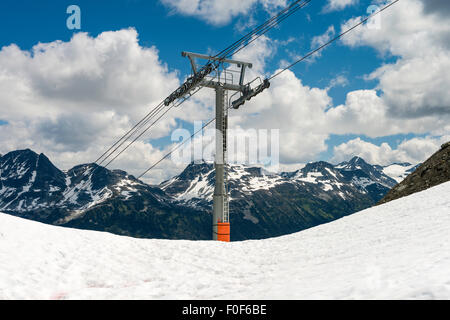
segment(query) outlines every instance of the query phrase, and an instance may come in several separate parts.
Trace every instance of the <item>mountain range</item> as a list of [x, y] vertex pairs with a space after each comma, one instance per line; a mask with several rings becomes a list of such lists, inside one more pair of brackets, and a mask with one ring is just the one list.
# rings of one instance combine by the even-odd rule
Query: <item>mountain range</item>
[[[121, 170], [112, 170], [93, 164], [78, 165], [66, 171], [58, 169], [46, 156], [28, 149], [9, 152], [0, 158], [0, 211], [25, 218], [55, 225], [111, 232], [117, 234], [148, 238], [187, 239], [211, 239], [211, 209], [215, 178], [213, 164], [204, 162], [190, 164], [178, 175], [158, 185], [149, 185]], [[394, 186], [417, 167], [408, 163], [400, 163], [387, 166], [372, 165], [357, 156], [350, 160], [336, 165], [321, 161], [307, 164], [301, 169], [291, 172], [272, 173], [263, 168], [240, 165], [227, 166], [230, 203], [231, 240], [237, 240], [267, 238], [295, 232], [334, 220], [374, 205]]]

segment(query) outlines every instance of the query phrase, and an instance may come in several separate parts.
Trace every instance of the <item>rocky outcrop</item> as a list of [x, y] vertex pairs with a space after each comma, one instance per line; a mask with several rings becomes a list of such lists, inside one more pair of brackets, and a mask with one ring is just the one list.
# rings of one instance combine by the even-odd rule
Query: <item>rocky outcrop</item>
[[377, 203], [380, 204], [385, 203], [429, 188], [445, 182], [450, 181], [450, 141], [441, 146], [441, 149], [435, 153], [415, 170], [415, 171], [406, 177], [402, 182], [398, 184], [387, 193], [384, 198]]

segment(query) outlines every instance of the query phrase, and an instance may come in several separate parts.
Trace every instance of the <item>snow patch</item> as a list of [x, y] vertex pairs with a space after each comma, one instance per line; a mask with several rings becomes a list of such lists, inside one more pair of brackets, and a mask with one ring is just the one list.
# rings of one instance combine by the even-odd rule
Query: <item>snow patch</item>
[[408, 165], [406, 166], [397, 164], [393, 164], [383, 168], [382, 172], [393, 179], [398, 183], [399, 183], [404, 180], [405, 177], [409, 175], [408, 171], [414, 167], [416, 165]]
[[320, 172], [307, 172], [307, 174], [305, 178], [304, 173], [299, 172], [295, 177], [296, 180], [298, 180], [310, 183], [318, 183], [317, 178], [323, 177], [323, 174]]

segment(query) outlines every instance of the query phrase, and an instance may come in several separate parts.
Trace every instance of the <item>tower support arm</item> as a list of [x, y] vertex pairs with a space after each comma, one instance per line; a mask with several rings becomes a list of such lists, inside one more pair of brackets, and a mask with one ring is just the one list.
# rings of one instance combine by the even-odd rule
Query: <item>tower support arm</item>
[[252, 63], [245, 62], [232, 59], [221, 58], [209, 56], [207, 55], [183, 51], [182, 54], [183, 57], [196, 58], [198, 58], [208, 60], [217, 61], [221, 63], [228, 63], [237, 65], [238, 67], [242, 66], [246, 66], [247, 67], [252, 68]]

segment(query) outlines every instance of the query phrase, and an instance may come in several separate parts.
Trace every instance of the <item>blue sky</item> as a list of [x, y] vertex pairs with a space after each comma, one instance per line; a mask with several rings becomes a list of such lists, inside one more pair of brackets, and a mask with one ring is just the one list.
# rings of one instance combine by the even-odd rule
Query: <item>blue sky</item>
[[[141, 46], [156, 46], [160, 52], [161, 59], [168, 63], [170, 68], [179, 70], [183, 73], [189, 72], [188, 64], [180, 55], [180, 51], [206, 52], [210, 50], [218, 51], [235, 41], [251, 28], [240, 30], [235, 26], [245, 20], [245, 16], [235, 18], [225, 25], [212, 25], [200, 19], [173, 13], [171, 9], [157, 1], [128, 0], [106, 1], [102, 0], [90, 1], [40, 1], [20, 0], [16, 1], [3, 1], [0, 5], [0, 26], [3, 30], [0, 45], [4, 46], [14, 43], [26, 51], [39, 42], [51, 42], [56, 40], [69, 41], [74, 32], [66, 28], [66, 8], [72, 4], [76, 4], [81, 8], [82, 16], [81, 32], [87, 32], [94, 37], [104, 31], [117, 30], [132, 27], [138, 31]], [[293, 39], [291, 43], [279, 51], [270, 62], [275, 70], [280, 60], [293, 61], [288, 52], [301, 55], [309, 51], [312, 37], [324, 33], [330, 25], [338, 26], [351, 17], [364, 14], [369, 2], [365, 0], [344, 12], [321, 13], [324, 1], [315, 0], [282, 23], [279, 28], [270, 31], [269, 36], [282, 41]], [[316, 86], [326, 86], [331, 79], [344, 72], [350, 78], [370, 72], [384, 60], [377, 56], [375, 50], [368, 48], [353, 50], [340, 46], [327, 49], [328, 53], [318, 64], [301, 64], [295, 67], [295, 71], [301, 73], [305, 83]], [[255, 23], [262, 23], [271, 16], [258, 4], [254, 15]], [[335, 90], [336, 102], [341, 102], [344, 98], [345, 90]], [[350, 83], [349, 87], [353, 86], [360, 87], [362, 82], [356, 78], [355, 84]]]
[[[21, 0], [17, 1], [3, 1], [0, 5], [0, 26], [3, 31], [0, 41], [1, 47], [14, 43], [26, 51], [39, 42], [51, 42], [56, 40], [69, 41], [74, 32], [66, 28], [66, 8], [75, 2], [82, 10], [82, 32], [87, 32], [94, 37], [104, 31], [115, 30], [132, 27], [138, 31], [141, 46], [156, 46], [160, 52], [161, 59], [168, 63], [169, 67], [184, 74], [189, 73], [189, 66], [180, 55], [180, 51], [206, 52], [210, 50], [217, 51], [232, 43], [252, 27], [240, 30], [235, 25], [246, 20], [244, 16], [233, 19], [228, 24], [215, 26], [194, 17], [187, 17], [173, 13], [171, 9], [156, 1], [129, 0], [107, 1], [37, 1]], [[302, 63], [293, 68], [307, 85], [325, 87], [333, 78], [344, 73], [350, 81], [347, 88], [336, 88], [330, 91], [336, 104], [344, 102], [346, 92], [353, 88], [370, 87], [374, 84], [360, 81], [361, 76], [370, 72], [383, 61], [372, 48], [362, 48], [354, 50], [338, 45], [329, 48], [319, 63]], [[325, 32], [330, 25], [338, 26], [350, 17], [364, 14], [369, 2], [365, 0], [344, 12], [321, 13], [323, 1], [316, 0], [283, 22], [278, 29], [271, 30], [268, 36], [281, 41], [292, 39], [291, 43], [283, 47], [269, 62], [274, 70], [279, 67], [280, 60], [293, 61], [292, 54], [302, 55], [311, 50], [311, 38]], [[256, 6], [255, 23], [262, 23], [271, 16], [260, 6]]]
[[[159, 61], [168, 67], [168, 73], [174, 72], [180, 81], [190, 72], [189, 62], [179, 54], [182, 50], [202, 53], [217, 52], [233, 42], [256, 25], [261, 23], [282, 7], [276, 7], [277, 1], [264, 0], [253, 0], [249, 10], [222, 13], [214, 12], [217, 20], [194, 11], [190, 12], [182, 3], [170, 0], [152, 1], [135, 0], [53, 1], [8, 0], [0, 2], [0, 48], [15, 44], [23, 51], [30, 51], [37, 43], [50, 43], [59, 40], [69, 43], [76, 32], [85, 32], [94, 39], [104, 32], [134, 28], [138, 35], [140, 48], [156, 48]], [[381, 76], [366, 77], [384, 65], [392, 66], [399, 65], [409, 57], [406, 52], [395, 48], [389, 34], [390, 30], [381, 30], [387, 35], [372, 38], [368, 35], [362, 34], [356, 45], [340, 41], [325, 49], [320, 56], [295, 66], [292, 70], [296, 78], [301, 80], [303, 87], [325, 90], [331, 101], [327, 108], [333, 108], [345, 104], [349, 92], [374, 91], [377, 98], [385, 98]], [[366, 15], [367, 8], [374, 3], [381, 5], [379, 1], [348, 1], [349, 5], [333, 10], [325, 10], [326, 4], [344, 2], [339, 0], [312, 0], [310, 4], [293, 15], [267, 34], [274, 52], [265, 59], [264, 73], [271, 74], [285, 62], [290, 62], [313, 49], [313, 38], [324, 34], [331, 26], [336, 34], [349, 19]], [[432, 128], [420, 122], [418, 130], [408, 129], [385, 130], [386, 135], [381, 128], [373, 131], [339, 129], [324, 133], [322, 149], [312, 152], [310, 158], [288, 159], [287, 163], [321, 160], [336, 161], [352, 155], [364, 155], [362, 143], [341, 156], [336, 154], [335, 147], [357, 139], [379, 147], [386, 142], [394, 153], [402, 143], [416, 139], [433, 139], [434, 147], [447, 135], [447, 130], [439, 133], [432, 132]], [[66, 28], [66, 8], [74, 3], [81, 8], [81, 30], [73, 31]], [[13, 126], [15, 119], [4, 112], [0, 117], [0, 127]], [[158, 137], [152, 141], [156, 148], [164, 148], [168, 141], [168, 137]], [[421, 0], [412, 0], [418, 5], [417, 13], [428, 22]], [[177, 126], [191, 127], [191, 122], [184, 119], [176, 119]], [[399, 154], [396, 159], [393, 153], [389, 160], [408, 160], [408, 156]], [[15, 146], [12, 141], [1, 148], [11, 148]], [[412, 36], [394, 33], [397, 38]], [[270, 11], [264, 5], [270, 3], [274, 6]], [[379, 49], [385, 43], [390, 47], [385, 50]], [[401, 108], [403, 117], [407, 118], [405, 110]], [[56, 154], [57, 150], [49, 150], [48, 153]], [[391, 112], [395, 108], [387, 105]], [[380, 158], [379, 154], [371, 160]], [[48, 151], [42, 146], [42, 151]]]

